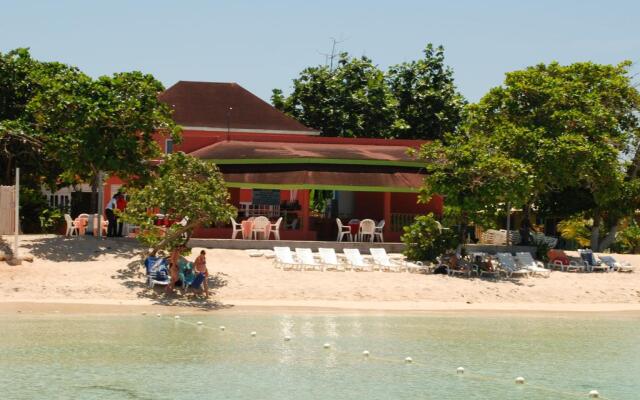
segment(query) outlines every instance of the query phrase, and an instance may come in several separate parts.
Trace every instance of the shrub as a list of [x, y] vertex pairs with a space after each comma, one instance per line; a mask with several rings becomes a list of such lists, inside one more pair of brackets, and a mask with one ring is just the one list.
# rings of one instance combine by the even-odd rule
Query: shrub
[[640, 253], [640, 227], [635, 220], [631, 220], [629, 224], [616, 235], [616, 243], [621, 251], [628, 253]]
[[458, 244], [458, 240], [454, 231], [442, 228], [432, 214], [422, 216], [416, 217], [412, 225], [403, 227], [404, 233], [401, 238], [402, 241], [406, 246], [404, 253], [409, 260], [430, 261], [435, 261], [436, 258], [448, 250], [454, 249]]

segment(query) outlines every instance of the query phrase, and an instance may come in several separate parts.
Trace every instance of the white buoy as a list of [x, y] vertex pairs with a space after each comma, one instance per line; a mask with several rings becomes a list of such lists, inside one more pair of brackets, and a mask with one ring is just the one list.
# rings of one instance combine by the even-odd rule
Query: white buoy
[[203, 325], [203, 322], [201, 321], [197, 321], [197, 325]]
[[323, 346], [325, 349], [329, 349], [331, 346], [329, 343], [325, 343]]
[[525, 383], [525, 379], [522, 377], [518, 377], [515, 379], [515, 383], [518, 384], [523, 384]]
[[599, 398], [600, 396], [598, 391], [596, 390], [591, 390], [589, 393], [589, 398]]
[[291, 339], [291, 337], [289, 336], [285, 336], [284, 339], [284, 341], [290, 341]]
[[180, 317], [181, 316], [177, 315], [173, 318], [178, 319], [180, 319]]
[[222, 331], [224, 331], [226, 329], [225, 326], [221, 326], [218, 328]]
[[370, 353], [368, 350], [364, 350], [366, 351], [362, 351], [364, 352], [362, 353], [364, 357], [369, 357]]
[[411, 357], [406, 357], [405, 360], [406, 363], [412, 363], [413, 361]]
[[457, 373], [460, 374], [464, 374], [465, 369], [462, 367], [458, 367], [457, 369]]
[[156, 314], [157, 317], [161, 317], [161, 314], [159, 313]]
[[254, 331], [252, 331], [250, 335], [253, 337], [254, 337], [258, 334]]

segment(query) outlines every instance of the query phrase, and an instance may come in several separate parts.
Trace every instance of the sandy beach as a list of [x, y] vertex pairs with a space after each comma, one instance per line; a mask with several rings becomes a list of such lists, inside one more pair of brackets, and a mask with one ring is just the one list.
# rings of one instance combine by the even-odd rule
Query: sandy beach
[[[161, 312], [174, 307], [189, 312], [267, 308], [320, 310], [413, 311], [586, 312], [640, 312], [640, 273], [577, 273], [553, 272], [549, 278], [534, 278], [511, 280], [471, 279], [438, 275], [378, 272], [340, 272], [284, 271], [274, 268], [272, 260], [264, 257], [252, 257], [240, 250], [206, 249], [213, 294], [208, 300], [192, 295], [164, 295], [163, 288], [147, 289], [139, 255], [141, 250], [136, 242], [128, 239], [114, 240], [88, 238], [71, 238], [42, 236], [24, 236], [21, 240], [21, 255], [30, 254], [35, 260], [15, 267], [0, 261], [0, 312], [74, 312], [87, 311], [114, 312], [124, 309], [139, 312]], [[640, 255], [619, 255], [618, 259], [640, 266]], [[191, 260], [201, 248], [194, 248]]]

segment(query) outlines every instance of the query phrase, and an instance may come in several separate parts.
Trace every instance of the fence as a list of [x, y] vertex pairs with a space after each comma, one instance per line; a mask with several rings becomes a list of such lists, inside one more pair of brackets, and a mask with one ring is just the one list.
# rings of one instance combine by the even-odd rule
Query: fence
[[15, 186], [0, 186], [0, 234], [13, 234], [15, 231]]

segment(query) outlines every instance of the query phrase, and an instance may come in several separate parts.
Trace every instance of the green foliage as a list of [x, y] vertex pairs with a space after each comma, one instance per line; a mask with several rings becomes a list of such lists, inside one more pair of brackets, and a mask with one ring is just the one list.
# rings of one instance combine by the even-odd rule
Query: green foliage
[[640, 227], [636, 221], [633, 218], [629, 224], [623, 229], [617, 233], [616, 238], [616, 243], [621, 251], [628, 253], [636, 254], [640, 253]]
[[412, 225], [403, 227], [404, 233], [401, 238], [402, 242], [406, 245], [404, 253], [409, 260], [428, 261], [435, 261], [436, 257], [440, 256], [449, 250], [456, 248], [458, 243], [455, 233], [447, 229], [441, 229], [441, 227], [432, 214], [431, 214], [416, 217]]
[[341, 54], [336, 68], [332, 70], [327, 65], [305, 68], [293, 82], [293, 92], [286, 98], [280, 89], [273, 89], [272, 102], [275, 107], [287, 113], [308, 126], [318, 129], [326, 136], [397, 138], [413, 138], [428, 139], [441, 137], [442, 133], [454, 131], [460, 121], [465, 102], [454, 86], [452, 69], [444, 65], [444, 50], [441, 46], [436, 49], [429, 43], [424, 52], [424, 59], [391, 67], [385, 75], [368, 57], [352, 58], [346, 53]]
[[594, 217], [594, 229], [600, 229], [600, 222], [604, 217], [612, 224], [640, 205], [640, 187], [637, 176], [640, 165], [639, 139], [640, 127], [637, 111], [640, 105], [640, 94], [633, 86], [628, 72], [629, 62], [617, 66], [580, 63], [564, 66], [551, 62], [507, 74], [504, 85], [494, 88], [477, 103], [469, 106], [467, 119], [456, 136], [445, 136], [444, 142], [424, 147], [419, 155], [429, 163], [423, 198], [427, 198], [435, 193], [445, 194], [447, 206], [458, 209], [461, 219], [473, 218], [480, 210], [485, 217], [507, 204], [518, 206], [542, 203], [546, 213], [554, 215], [555, 207], [565, 201], [561, 196], [577, 192], [580, 196], [571, 199], [573, 211], [585, 211]]
[[534, 240], [533, 244], [536, 248], [536, 252], [535, 256], [536, 260], [539, 260], [545, 263], [549, 261], [548, 253], [551, 248], [548, 243], [544, 240]]
[[592, 221], [586, 220], [583, 215], [578, 215], [571, 218], [566, 219], [558, 223], [557, 228], [560, 233], [562, 238], [568, 241], [576, 243], [580, 247], [588, 247], [590, 244], [591, 229]]
[[47, 207], [40, 212], [39, 217], [40, 225], [42, 232], [49, 233], [56, 233], [57, 229], [64, 219], [64, 212], [60, 208], [54, 207]]
[[[166, 156], [145, 186], [138, 188], [131, 188], [127, 190], [129, 201], [122, 217], [125, 221], [140, 227], [139, 241], [156, 251], [161, 250], [170, 251], [184, 243], [183, 235], [189, 236], [196, 227], [221, 221], [228, 221], [237, 211], [228, 203], [229, 197], [222, 176], [214, 164], [178, 152]], [[154, 225], [154, 212], [163, 212], [170, 221], [179, 221], [186, 217], [188, 221], [185, 227], [176, 223], [165, 233]]]

